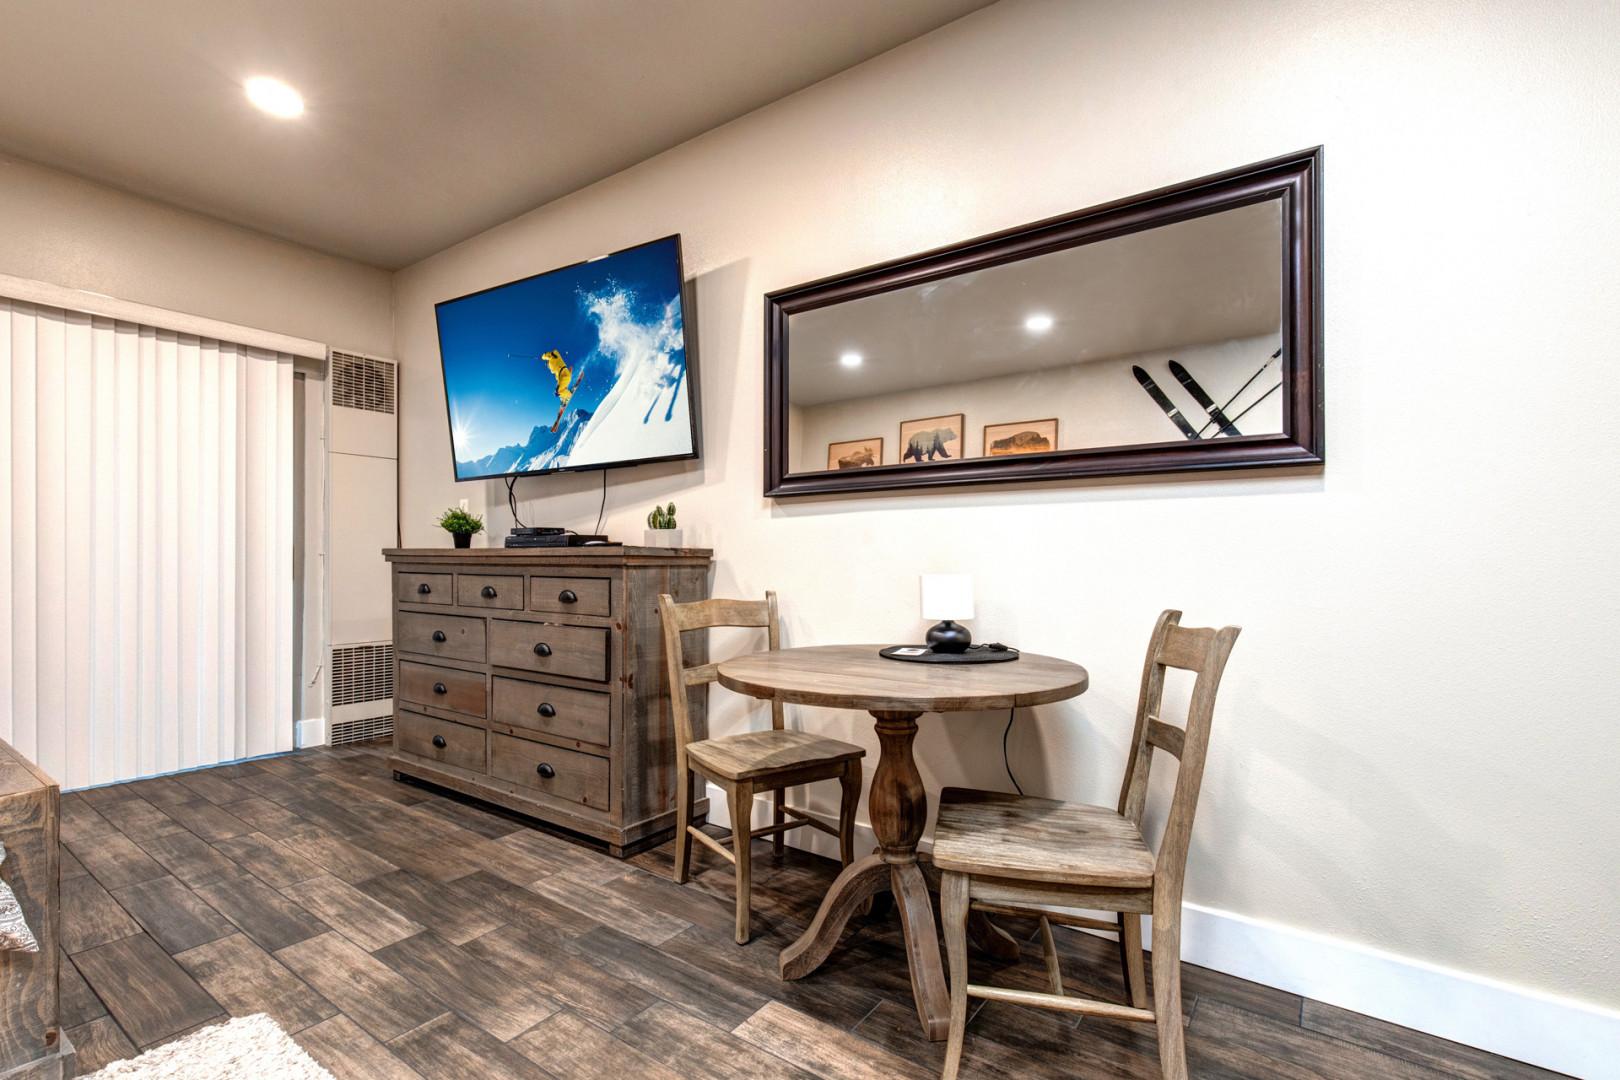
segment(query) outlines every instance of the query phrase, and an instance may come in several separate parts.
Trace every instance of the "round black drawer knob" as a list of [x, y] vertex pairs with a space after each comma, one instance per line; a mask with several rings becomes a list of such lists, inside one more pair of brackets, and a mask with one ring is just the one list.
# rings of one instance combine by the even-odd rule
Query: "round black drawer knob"
[[447, 637], [444, 631], [440, 630], [435, 630], [432, 634], [432, 640], [436, 643], [443, 643], [447, 641]]
[[481, 591], [481, 596], [487, 599], [494, 599], [497, 595], [497, 591], [492, 585], [485, 585]]
[[446, 739], [441, 735], [434, 735], [431, 740], [434, 747], [438, 749], [442, 749], [446, 747]]
[[441, 695], [444, 695], [448, 693], [446, 685], [440, 681], [434, 684], [433, 689], [434, 693]]
[[417, 591], [419, 595], [427, 595], [431, 593], [431, 586], [425, 582], [418, 584]]
[[558, 598], [559, 602], [566, 604], [575, 604], [578, 600], [577, 594], [572, 589], [564, 589], [559, 593]]
[[535, 645], [533, 650], [536, 655], [542, 657], [548, 657], [552, 655], [552, 650], [549, 644], [543, 642]]
[[537, 766], [537, 772], [540, 777], [544, 779], [552, 779], [555, 775], [555, 769], [548, 763], [542, 763]]
[[545, 702], [540, 704], [537, 710], [540, 716], [547, 718], [554, 718], [556, 715], [556, 710], [554, 706], [548, 702]]

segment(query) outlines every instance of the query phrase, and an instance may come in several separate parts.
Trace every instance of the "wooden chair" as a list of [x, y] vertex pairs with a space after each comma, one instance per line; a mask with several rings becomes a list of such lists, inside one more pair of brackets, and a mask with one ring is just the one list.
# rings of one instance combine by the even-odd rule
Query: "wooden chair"
[[[1240, 628], [1194, 629], [1179, 627], [1180, 611], [1165, 611], [1158, 620], [1145, 662], [1133, 739], [1117, 809], [962, 789], [946, 789], [942, 794], [932, 859], [942, 873], [941, 909], [950, 968], [951, 1012], [944, 1080], [954, 1080], [960, 1067], [969, 997], [1156, 1024], [1163, 1076], [1170, 1080], [1187, 1078], [1180, 993], [1180, 923], [1184, 872], [1218, 685]], [[1040, 916], [1050, 994], [969, 984], [965, 925], [970, 911]], [[1065, 996], [1050, 926], [1053, 922], [1118, 933], [1129, 1005]], [[1165, 830], [1157, 854], [1150, 850], [1140, 831], [1154, 749], [1166, 750], [1181, 761]], [[1196, 672], [1185, 729], [1163, 721], [1160, 714], [1166, 666]], [[1140, 919], [1152, 915], [1153, 1002], [1150, 1009], [1145, 984]], [[1070, 914], [1056, 908], [1077, 908], [1117, 912], [1113, 922]]]
[[[770, 835], [776, 855], [783, 852], [785, 831], [807, 825], [838, 837], [843, 866], [852, 862], [854, 818], [861, 790], [863, 747], [807, 733], [785, 730], [782, 702], [771, 702], [772, 730], [705, 739], [693, 731], [688, 696], [690, 689], [717, 681], [717, 663], [686, 667], [681, 633], [721, 626], [766, 628], [769, 650], [780, 648], [777, 596], [769, 591], [763, 601], [716, 599], [680, 604], [666, 593], [659, 598], [676, 736], [677, 811], [675, 881], [687, 882], [693, 838], [734, 864], [736, 877], [735, 941], [745, 945], [750, 935], [751, 839]], [[835, 777], [842, 783], [839, 828], [835, 830], [818, 819], [784, 804], [784, 788]], [[727, 845], [691, 824], [694, 796], [693, 773], [707, 778], [725, 791], [733, 829]], [[749, 828], [755, 794], [773, 792], [773, 822], [759, 829]]]

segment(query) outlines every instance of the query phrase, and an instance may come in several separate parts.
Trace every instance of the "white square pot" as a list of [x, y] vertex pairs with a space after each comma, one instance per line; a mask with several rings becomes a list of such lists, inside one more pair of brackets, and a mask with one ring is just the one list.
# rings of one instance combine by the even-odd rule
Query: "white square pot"
[[679, 528], [669, 529], [649, 529], [644, 530], [644, 545], [650, 547], [680, 548], [684, 546], [683, 541], [683, 529]]

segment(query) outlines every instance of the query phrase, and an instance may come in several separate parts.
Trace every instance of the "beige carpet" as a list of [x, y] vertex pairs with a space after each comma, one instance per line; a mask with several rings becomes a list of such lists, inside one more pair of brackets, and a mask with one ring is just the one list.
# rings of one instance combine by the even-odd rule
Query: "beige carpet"
[[312, 1059], [266, 1014], [236, 1018], [194, 1033], [130, 1059], [113, 1062], [85, 1080], [279, 1080], [334, 1080], [331, 1074]]

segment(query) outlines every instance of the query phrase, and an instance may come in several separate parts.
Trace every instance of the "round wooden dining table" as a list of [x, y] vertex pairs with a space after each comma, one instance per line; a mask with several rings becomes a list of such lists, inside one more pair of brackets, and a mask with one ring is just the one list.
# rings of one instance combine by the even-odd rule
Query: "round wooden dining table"
[[749, 696], [791, 704], [863, 710], [872, 714], [881, 750], [869, 797], [869, 811], [879, 850], [850, 864], [836, 878], [807, 931], [781, 954], [779, 966], [783, 979], [800, 979], [818, 968], [834, 948], [849, 918], [873, 895], [891, 891], [901, 919], [915, 1004], [924, 1031], [931, 1040], [943, 1040], [948, 1033], [949, 999], [928, 885], [916, 851], [927, 820], [928, 798], [912, 753], [920, 715], [1027, 707], [1071, 698], [1086, 691], [1089, 677], [1083, 667], [1063, 660], [1026, 653], [1010, 663], [936, 664], [895, 661], [880, 656], [878, 644], [797, 648], [754, 653], [719, 663], [717, 680], [729, 689]]

